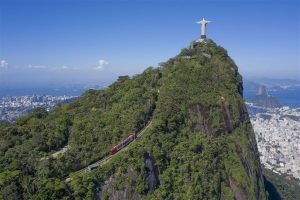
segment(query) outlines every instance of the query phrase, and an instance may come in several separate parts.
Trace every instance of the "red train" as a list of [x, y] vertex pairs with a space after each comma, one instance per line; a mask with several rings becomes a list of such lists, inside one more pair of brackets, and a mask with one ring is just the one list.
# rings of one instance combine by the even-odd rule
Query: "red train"
[[137, 137], [136, 133], [131, 133], [128, 137], [119, 144], [112, 148], [109, 152], [110, 155], [112, 155], [116, 153], [125, 147], [130, 143], [137, 138]]

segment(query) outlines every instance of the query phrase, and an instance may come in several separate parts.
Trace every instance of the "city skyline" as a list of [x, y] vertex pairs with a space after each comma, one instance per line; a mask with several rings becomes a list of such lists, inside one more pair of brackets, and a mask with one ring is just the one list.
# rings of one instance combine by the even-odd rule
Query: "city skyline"
[[90, 84], [104, 82], [110, 83], [120, 75], [133, 75], [141, 72], [149, 66], [157, 67], [160, 63], [175, 55], [183, 48], [188, 47], [191, 41], [200, 39], [200, 26], [194, 23], [204, 17], [212, 21], [207, 32], [207, 36], [226, 49], [237, 64], [242, 75], [247, 78], [258, 77], [300, 79], [300, 54], [299, 23], [299, 3], [293, 0], [287, 1], [236, 1], [205, 1], [200, 3], [195, 1], [111, 1], [48, 1], [16, 1], [0, 0], [0, 82], [2, 86], [22, 86], [64, 84]]

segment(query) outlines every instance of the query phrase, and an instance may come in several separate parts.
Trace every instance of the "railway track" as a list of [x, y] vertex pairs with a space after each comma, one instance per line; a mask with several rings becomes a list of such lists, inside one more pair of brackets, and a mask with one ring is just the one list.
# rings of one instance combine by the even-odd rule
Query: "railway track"
[[[114, 155], [116, 155], [120, 152], [124, 151], [126, 149], [139, 138], [140, 138], [147, 129], [151, 126], [152, 122], [152, 120], [150, 120], [144, 128], [137, 133], [137, 138], [131, 142], [126, 146], [114, 154], [112, 155], [108, 155], [101, 159], [85, 167], [84, 168], [72, 173], [73, 174], [78, 174], [76, 175], [82, 174], [88, 172], [89, 172], [94, 169], [100, 166], [101, 166], [111, 159]], [[71, 178], [69, 177], [68, 176], [65, 180], [65, 182], [67, 182], [71, 181]]]

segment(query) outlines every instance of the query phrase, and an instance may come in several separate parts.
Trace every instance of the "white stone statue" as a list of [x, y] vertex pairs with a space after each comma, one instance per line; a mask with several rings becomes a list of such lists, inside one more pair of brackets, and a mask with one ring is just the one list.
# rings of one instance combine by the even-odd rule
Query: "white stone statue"
[[201, 21], [196, 22], [196, 23], [201, 24], [201, 39], [205, 39], [206, 37], [206, 24], [210, 23], [212, 21], [208, 21], [203, 18]]

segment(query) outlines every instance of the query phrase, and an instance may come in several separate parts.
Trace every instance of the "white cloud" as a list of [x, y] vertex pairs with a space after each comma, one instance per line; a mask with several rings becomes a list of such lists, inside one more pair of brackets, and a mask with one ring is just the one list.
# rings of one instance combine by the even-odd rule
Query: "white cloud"
[[66, 65], [59, 66], [55, 66], [39, 65], [28, 65], [27, 68], [32, 69], [42, 69], [54, 71], [59, 70], [76, 70], [79, 68], [75, 67], [70, 67]]
[[64, 70], [78, 70], [79, 68], [78, 67], [74, 67], [65, 65], [61, 65], [63, 66], [57, 68], [59, 71], [59, 69]]
[[8, 62], [7, 61], [3, 59], [4, 60], [0, 60], [0, 69], [7, 69], [8, 67]]
[[29, 65], [26, 67], [33, 69], [44, 69], [47, 67], [43, 65]]
[[106, 60], [102, 59], [101, 59], [97, 61], [99, 62], [98, 63], [97, 67], [93, 68], [100, 71], [104, 70], [104, 66], [109, 64]]

